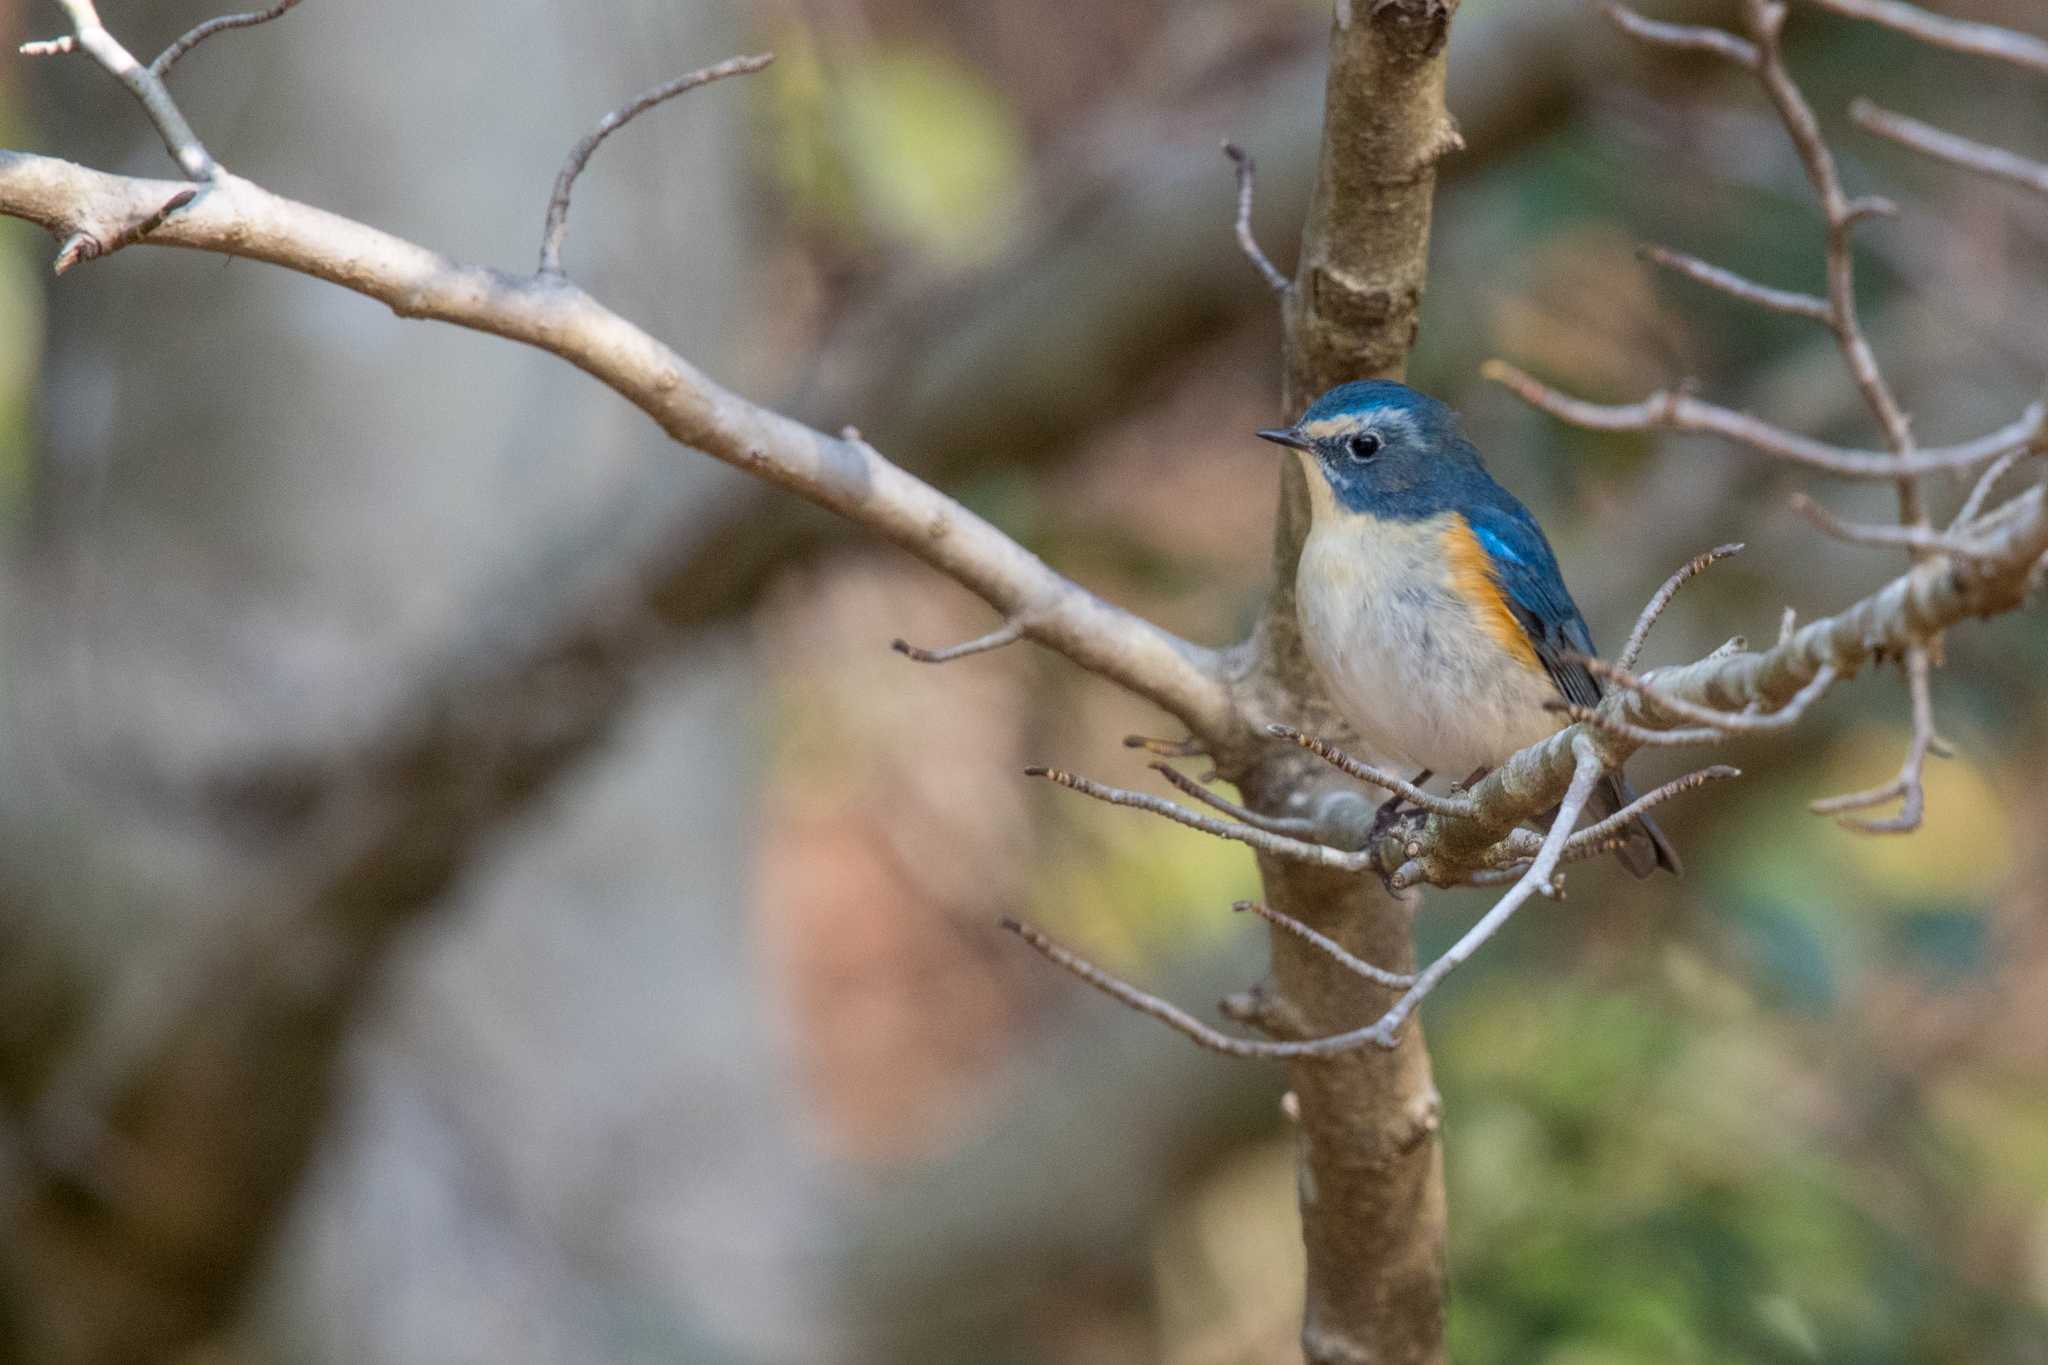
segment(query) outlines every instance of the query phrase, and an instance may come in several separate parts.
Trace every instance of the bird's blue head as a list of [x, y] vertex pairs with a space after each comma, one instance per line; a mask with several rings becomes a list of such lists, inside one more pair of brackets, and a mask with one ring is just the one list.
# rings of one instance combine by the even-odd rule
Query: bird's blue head
[[1258, 431], [1260, 437], [1299, 452], [1305, 462], [1317, 513], [1344, 512], [1401, 520], [1420, 519], [1457, 505], [1459, 490], [1485, 476], [1476, 450], [1461, 436], [1454, 413], [1439, 401], [1396, 381], [1369, 380], [1342, 384], [1319, 397], [1292, 427]]

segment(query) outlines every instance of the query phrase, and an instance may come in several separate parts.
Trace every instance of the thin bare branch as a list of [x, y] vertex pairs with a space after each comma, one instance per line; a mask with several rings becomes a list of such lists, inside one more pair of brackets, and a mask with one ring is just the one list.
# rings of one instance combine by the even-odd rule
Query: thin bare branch
[[1827, 300], [1814, 295], [1766, 286], [1682, 252], [1654, 244], [1642, 246], [1640, 253], [1645, 259], [1710, 288], [1769, 311], [1796, 316], [1831, 325], [1832, 314]]
[[1001, 923], [1042, 955], [1096, 989], [1179, 1032], [1205, 1048], [1228, 1055], [1252, 1058], [1286, 1059], [1334, 1056], [1368, 1046], [1396, 1048], [1404, 1022], [1443, 979], [1480, 949], [1539, 888], [1555, 893], [1553, 878], [1570, 835], [1604, 769], [1593, 744], [1580, 735], [1573, 738], [1574, 773], [1538, 855], [1512, 886], [1466, 934], [1415, 978], [1399, 999], [1372, 1024], [1327, 1037], [1299, 1041], [1265, 1042], [1232, 1037], [1106, 971], [1032, 927], [1006, 917]]
[[1203, 833], [1239, 842], [1277, 857], [1346, 872], [1360, 872], [1376, 866], [1373, 850], [1351, 853], [1306, 840], [1270, 833], [1254, 826], [1205, 816], [1171, 801], [1145, 793], [1109, 786], [1063, 770], [1033, 765], [1024, 770], [1027, 776], [1039, 777], [1108, 804], [1145, 811]]
[[2010, 183], [2038, 194], [2048, 195], [2048, 164], [1997, 146], [1978, 142], [1879, 106], [1866, 99], [1857, 99], [1851, 106], [1851, 118], [1863, 129], [1945, 163]]
[[1434, 814], [1454, 818], [1471, 815], [1473, 809], [1471, 802], [1463, 798], [1449, 798], [1430, 793], [1409, 781], [1389, 772], [1363, 763], [1324, 741], [1287, 725], [1273, 724], [1266, 727], [1268, 733], [1298, 745], [1349, 776], [1397, 795], [1419, 808]]
[[28, 41], [21, 44], [18, 50], [21, 55], [33, 57], [73, 54], [80, 49], [75, 35], [68, 34], [53, 39]]
[[1239, 822], [1280, 836], [1317, 842], [1318, 826], [1314, 820], [1300, 817], [1265, 816], [1217, 794], [1167, 762], [1161, 761], [1147, 765], [1180, 791]]
[[1224, 152], [1236, 165], [1237, 195], [1235, 234], [1241, 251], [1271, 289], [1277, 294], [1285, 294], [1291, 287], [1290, 279], [1274, 266], [1257, 241], [1251, 224], [1255, 190], [1255, 164], [1253, 158], [1234, 143], [1226, 141], [1221, 145]]
[[2041, 448], [2029, 447], [2010, 452], [1989, 466], [1978, 479], [1951, 522], [1949, 529], [1951, 533], [1970, 524], [1982, 513], [1985, 503], [1999, 482], [2024, 458], [2043, 453]]
[[82, 228], [72, 233], [61, 245], [53, 266], [54, 274], [62, 275], [79, 262], [104, 256], [145, 239], [168, 219], [169, 215], [192, 201], [199, 191], [195, 188], [188, 188], [177, 192], [148, 217], [126, 224], [117, 224], [104, 240], [93, 232]]
[[1293, 1049], [1301, 1044], [1262, 1042], [1226, 1034], [1167, 1001], [1142, 990], [1103, 969], [1036, 928], [1006, 915], [998, 921], [1003, 929], [1013, 933], [1050, 962], [1118, 1002], [1177, 1031], [1205, 1049], [1225, 1055], [1248, 1058], [1287, 1057], [1298, 1053], [1276, 1049]]
[[1547, 709], [1600, 732], [1638, 747], [1659, 748], [1689, 747], [1723, 742], [1727, 737], [1719, 727], [1656, 729], [1630, 721], [1601, 707], [1589, 707], [1561, 700], [1545, 703]]
[[57, 0], [74, 25], [76, 43], [66, 47], [61, 39], [36, 45], [41, 52], [84, 50], [128, 90], [141, 105], [174, 160], [191, 180], [206, 182], [215, 180], [219, 167], [191, 127], [158, 75], [143, 65], [102, 25], [93, 0]]
[[1810, 809], [1817, 814], [1843, 814], [1900, 799], [1900, 808], [1893, 816], [1875, 819], [1843, 818], [1840, 823], [1848, 828], [1870, 834], [1912, 833], [1923, 820], [1925, 799], [1922, 775], [1927, 754], [1939, 744], [1933, 721], [1929, 653], [1923, 645], [1907, 650], [1905, 661], [1914, 730], [1898, 775], [1888, 782], [1872, 788], [1811, 802]]
[[891, 649], [919, 663], [939, 664], [978, 654], [992, 651], [1017, 642], [1024, 637], [1026, 627], [1022, 619], [1011, 619], [988, 633], [957, 645], [936, 649], [928, 649], [913, 645], [900, 638], [892, 640]]
[[1973, 557], [1974, 551], [1967, 543], [1957, 540], [1954, 535], [1918, 525], [1880, 525], [1845, 521], [1807, 495], [1795, 494], [1788, 500], [1793, 510], [1825, 534], [1848, 543], [1878, 547], [1902, 547], [1924, 553]]
[[772, 52], [728, 59], [645, 90], [625, 105], [606, 114], [594, 129], [572, 148], [557, 177], [546, 215], [538, 269], [542, 275], [561, 275], [561, 252], [567, 232], [571, 197], [575, 183], [598, 146], [616, 130], [659, 104], [696, 88], [727, 77], [758, 72], [774, 61]]
[[1605, 0], [1601, 7], [1606, 15], [1624, 34], [1654, 47], [1712, 55], [1747, 68], [1755, 68], [1759, 59], [1755, 47], [1734, 34], [1717, 28], [1671, 23], [1652, 20], [1612, 0]]
[[1729, 765], [1713, 765], [1684, 775], [1639, 797], [1611, 815], [1573, 834], [1567, 845], [1567, 850], [1606, 849], [1610, 842], [1622, 837], [1638, 816], [1670, 800], [1716, 781], [1738, 779], [1742, 771]]
[[1141, 750], [1163, 758], [1184, 758], [1208, 756], [1208, 747], [1201, 740], [1191, 737], [1177, 741], [1133, 734], [1125, 736], [1123, 743], [1126, 748]]
[[1680, 589], [1693, 577], [1719, 561], [1740, 553], [1746, 547], [1741, 543], [1728, 543], [1716, 547], [1697, 556], [1672, 574], [1646, 604], [1618, 658], [1620, 668], [1632, 668], [1640, 656], [1651, 630]]
[[1718, 435], [1762, 453], [1851, 479], [1895, 481], [1903, 476], [1969, 469], [2038, 441], [2048, 426], [2048, 405], [2036, 401], [2015, 421], [1976, 440], [1952, 446], [1922, 448], [1910, 457], [1839, 447], [1808, 438], [1747, 414], [1706, 402], [1684, 392], [1660, 391], [1637, 403], [1621, 405], [1598, 404], [1577, 399], [1541, 383], [1515, 366], [1495, 358], [1481, 367], [1483, 376], [1506, 387], [1531, 406], [1581, 429], [1617, 432], [1667, 431]]
[[2004, 61], [2048, 75], [2048, 41], [1999, 26], [1935, 15], [1901, 0], [1812, 0], [1818, 6], [1849, 17], [1873, 22], [1906, 34], [1922, 42], [1952, 51]]
[[1582, 662], [1597, 676], [1631, 692], [1659, 710], [1696, 725], [1708, 726], [1725, 735], [1764, 733], [1789, 728], [1801, 719], [1808, 708], [1831, 688], [1840, 676], [1833, 664], [1823, 665], [1806, 686], [1782, 707], [1768, 713], [1753, 709], [1724, 711], [1664, 693], [1657, 688], [1654, 677], [1646, 679], [1598, 659], [1587, 657]]
[[1312, 945], [1351, 972], [1377, 984], [1397, 989], [1409, 987], [1418, 979], [1412, 974], [1392, 972], [1357, 957], [1334, 940], [1293, 918], [1275, 910], [1261, 902], [1243, 900], [1233, 903], [1233, 911], [1254, 914], [1284, 931]]
[[[1777, 0], [1745, 0], [1743, 12], [1760, 55], [1755, 74], [1802, 162], [1826, 222], [1825, 254], [1829, 311], [1839, 348], [1854, 382], [1879, 425], [1894, 456], [1895, 469], [1914, 455], [1915, 442], [1909, 421], [1877, 361], [1860, 324], [1855, 288], [1853, 231], [1857, 220], [1871, 213], [1896, 211], [1889, 201], [1851, 201], [1842, 186], [1838, 167], [1812, 108], [1785, 63], [1781, 38], [1787, 8]], [[1896, 480], [1901, 524], [1925, 526], [1926, 518], [1916, 473], [1901, 471]]]
[[150, 72], [160, 79], [166, 76], [172, 67], [195, 47], [220, 32], [260, 25], [276, 19], [299, 4], [301, 0], [280, 0], [267, 10], [221, 16], [197, 25], [164, 49], [150, 65]]
[[1574, 765], [1573, 776], [1536, 858], [1513, 886], [1454, 945], [1422, 971], [1416, 981], [1369, 1031], [1368, 1037], [1382, 1047], [1394, 1046], [1404, 1021], [1443, 979], [1480, 949], [1538, 889], [1554, 891], [1553, 876], [1572, 833], [1605, 768], [1594, 744], [1581, 734], [1571, 742]]
[[[646, 413], [671, 439], [798, 495], [894, 543], [983, 598], [1004, 619], [1024, 619], [1028, 638], [1155, 703], [1211, 745], [1247, 742], [1219, 657], [1106, 602], [1061, 576], [984, 519], [880, 455], [870, 445], [816, 430], [723, 389], [675, 351], [562, 279], [545, 282], [459, 262], [350, 220], [279, 197], [225, 172], [217, 182], [166, 219], [147, 241], [270, 262], [377, 299], [403, 317], [425, 317], [518, 341], [574, 363]], [[0, 212], [38, 223], [64, 239], [83, 228], [112, 235], [114, 226], [147, 219], [189, 184], [111, 176], [53, 158], [0, 151]]]

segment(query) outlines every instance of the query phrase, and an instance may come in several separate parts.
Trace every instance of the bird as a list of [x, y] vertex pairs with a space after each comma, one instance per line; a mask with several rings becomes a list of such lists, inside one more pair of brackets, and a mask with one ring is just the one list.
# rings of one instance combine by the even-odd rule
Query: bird
[[[1563, 727], [1557, 701], [1592, 707], [1603, 692], [1584, 660], [1597, 656], [1590, 630], [1564, 582], [1553, 550], [1534, 515], [1490, 474], [1451, 410], [1438, 400], [1397, 381], [1367, 380], [1339, 384], [1311, 403], [1296, 424], [1255, 433], [1297, 454], [1307, 477], [1311, 516], [1294, 583], [1303, 648], [1340, 713], [1376, 755], [1421, 772], [1480, 775]], [[1637, 877], [1682, 866], [1664, 831], [1644, 815], [1617, 854]], [[1588, 812], [1604, 818], [1636, 798], [1623, 777], [1613, 772], [1595, 789]]]

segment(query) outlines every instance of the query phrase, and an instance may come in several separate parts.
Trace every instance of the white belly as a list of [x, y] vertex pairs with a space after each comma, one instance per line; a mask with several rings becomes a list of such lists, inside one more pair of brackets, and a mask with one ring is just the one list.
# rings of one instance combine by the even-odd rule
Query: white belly
[[1504, 658], [1501, 646], [1486, 633], [1478, 617], [1451, 590], [1434, 522], [1399, 524], [1362, 518], [1329, 526], [1319, 518], [1304, 547], [1297, 578], [1298, 612], [1305, 646], [1329, 693], [1378, 759], [1409, 771], [1427, 768], [1459, 780], [1480, 767], [1490, 767], [1559, 728], [1561, 717], [1542, 708], [1557, 695], [1547, 676]]

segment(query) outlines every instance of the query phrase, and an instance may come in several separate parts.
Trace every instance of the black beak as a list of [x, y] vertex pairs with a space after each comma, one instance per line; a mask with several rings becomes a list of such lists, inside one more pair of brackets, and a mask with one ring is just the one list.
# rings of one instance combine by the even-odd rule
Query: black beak
[[1262, 439], [1292, 449], [1306, 451], [1313, 449], [1312, 443], [1292, 429], [1276, 428], [1258, 430], [1255, 434]]

